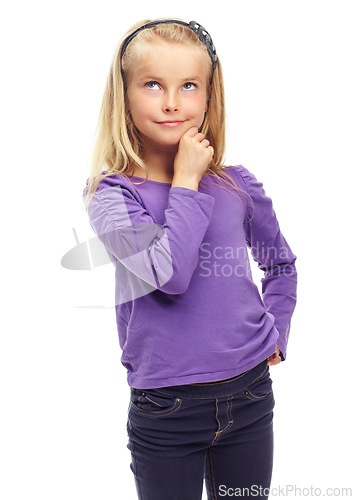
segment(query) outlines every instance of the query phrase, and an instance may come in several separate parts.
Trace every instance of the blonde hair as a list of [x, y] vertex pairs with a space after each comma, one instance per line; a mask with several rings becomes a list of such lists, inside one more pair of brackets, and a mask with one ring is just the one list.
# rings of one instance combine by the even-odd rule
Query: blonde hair
[[[221, 181], [228, 181], [239, 194], [243, 201], [240, 191], [246, 192], [237, 187], [233, 179], [223, 171], [225, 167], [223, 160], [225, 149], [225, 102], [223, 76], [219, 57], [212, 75], [212, 62], [208, 54], [206, 46], [202, 43], [195, 32], [188, 27], [175, 23], [159, 24], [141, 31], [130, 41], [121, 59], [121, 51], [124, 41], [137, 29], [151, 21], [145, 19], [131, 27], [118, 44], [114, 52], [104, 93], [96, 131], [96, 137], [91, 160], [87, 194], [83, 205], [87, 207], [101, 181], [108, 176], [119, 174], [131, 181], [127, 173], [132, 165], [137, 165], [146, 172], [146, 181], [149, 175], [142, 159], [142, 143], [139, 132], [132, 121], [126, 97], [126, 93], [132, 68], [148, 43], [159, 37], [171, 43], [183, 43], [197, 48], [207, 55], [209, 67], [208, 107], [200, 132], [208, 139], [214, 150], [214, 155], [204, 175], [211, 175]], [[156, 21], [166, 20], [163, 18]]]

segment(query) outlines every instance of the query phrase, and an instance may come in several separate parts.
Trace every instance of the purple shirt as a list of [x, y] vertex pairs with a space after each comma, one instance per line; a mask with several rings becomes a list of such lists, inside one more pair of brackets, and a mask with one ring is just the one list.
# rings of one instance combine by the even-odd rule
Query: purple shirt
[[[126, 367], [128, 385], [141, 389], [215, 381], [232, 377], [250, 369], [275, 352], [277, 343], [285, 360], [291, 318], [296, 304], [297, 276], [295, 265], [296, 257], [281, 233], [271, 200], [266, 194], [260, 181], [243, 166], [231, 166], [224, 169], [236, 183], [237, 187], [250, 194], [254, 204], [246, 194], [224, 186], [215, 177], [208, 175], [202, 178], [198, 191], [149, 180], [140, 185], [133, 184], [122, 175], [113, 175], [102, 180], [88, 207], [88, 213], [91, 226], [103, 244], [115, 268], [115, 305], [122, 364]], [[265, 275], [262, 279], [262, 296], [252, 278], [247, 247]], [[142, 181], [141, 177], [131, 177], [133, 183]], [[87, 192], [87, 180], [83, 195]]]

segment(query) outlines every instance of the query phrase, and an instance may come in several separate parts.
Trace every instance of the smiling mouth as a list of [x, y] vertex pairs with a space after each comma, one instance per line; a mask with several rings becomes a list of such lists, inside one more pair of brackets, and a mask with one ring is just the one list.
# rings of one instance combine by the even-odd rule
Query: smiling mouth
[[164, 121], [162, 122], [158, 122], [156, 123], [167, 127], [175, 127], [185, 122], [183, 121]]

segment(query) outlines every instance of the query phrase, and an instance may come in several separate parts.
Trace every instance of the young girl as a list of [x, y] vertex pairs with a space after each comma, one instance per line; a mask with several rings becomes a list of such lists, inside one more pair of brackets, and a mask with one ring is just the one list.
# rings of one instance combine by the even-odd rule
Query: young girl
[[[104, 95], [91, 172], [83, 194], [92, 227], [103, 243], [115, 267], [116, 285], [116, 318], [123, 363], [131, 393], [127, 422], [128, 444], [132, 459], [131, 464], [139, 500], [201, 500], [204, 479], [209, 500], [236, 496], [268, 498], [273, 459], [273, 414], [274, 402], [269, 367], [285, 359], [291, 319], [296, 303], [296, 258], [282, 234], [270, 199], [255, 176], [243, 166], [223, 166], [225, 136], [224, 95], [221, 66], [210, 35], [198, 23], [169, 19], [139, 22], [124, 37], [114, 56]], [[247, 247], [263, 272], [261, 298], [257, 285], [252, 281]]]

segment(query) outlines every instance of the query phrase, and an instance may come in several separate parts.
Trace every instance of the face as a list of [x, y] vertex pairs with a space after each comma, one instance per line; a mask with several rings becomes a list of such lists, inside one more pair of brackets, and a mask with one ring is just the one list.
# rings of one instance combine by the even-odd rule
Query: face
[[173, 147], [177, 146], [182, 135], [192, 127], [201, 128], [207, 108], [207, 86], [209, 75], [209, 65], [204, 53], [194, 47], [179, 43], [170, 43], [160, 39], [151, 42], [151, 48], [141, 62], [136, 64], [129, 76], [127, 95], [131, 116], [143, 139], [145, 148], [158, 146]]

